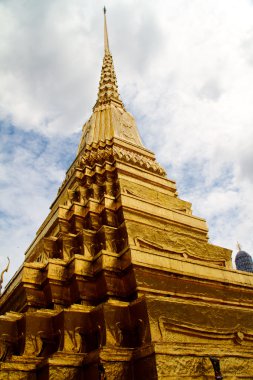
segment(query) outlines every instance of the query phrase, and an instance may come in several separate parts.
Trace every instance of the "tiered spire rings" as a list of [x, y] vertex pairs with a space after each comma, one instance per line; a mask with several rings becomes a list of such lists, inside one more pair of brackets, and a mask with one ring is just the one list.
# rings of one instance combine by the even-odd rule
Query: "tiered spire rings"
[[112, 56], [109, 49], [109, 44], [107, 27], [106, 14], [106, 9], [104, 6], [104, 56], [103, 63], [99, 85], [98, 98], [93, 110], [94, 111], [100, 106], [112, 103], [114, 103], [118, 106], [121, 106], [124, 110], [124, 106], [119, 96], [116, 76], [114, 68]]

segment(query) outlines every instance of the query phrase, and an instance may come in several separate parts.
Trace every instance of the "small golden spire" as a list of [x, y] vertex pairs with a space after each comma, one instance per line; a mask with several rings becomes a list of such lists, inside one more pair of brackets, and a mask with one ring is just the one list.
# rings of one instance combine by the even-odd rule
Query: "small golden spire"
[[241, 246], [237, 240], [237, 247], [238, 251], [241, 251]]
[[0, 295], [1, 293], [2, 286], [4, 274], [6, 271], [7, 273], [9, 268], [10, 262], [9, 256], [8, 258], [7, 256], [8, 262], [8, 263], [5, 269], [1, 272], [0, 279]]

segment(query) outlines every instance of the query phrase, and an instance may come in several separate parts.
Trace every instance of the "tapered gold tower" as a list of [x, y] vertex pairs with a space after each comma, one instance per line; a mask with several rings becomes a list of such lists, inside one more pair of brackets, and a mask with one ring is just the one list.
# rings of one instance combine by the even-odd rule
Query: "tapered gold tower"
[[231, 251], [209, 244], [206, 221], [191, 214], [191, 204], [178, 198], [175, 182], [167, 178], [164, 170], [156, 161], [154, 154], [143, 146], [134, 119], [125, 109], [119, 95], [109, 44], [105, 17], [105, 50], [97, 101], [90, 119], [85, 123], [77, 157], [69, 169], [48, 216], [38, 231], [35, 239], [25, 254], [25, 262], [8, 285], [0, 300], [0, 379], [40, 380], [87, 379], [127, 380], [180, 379], [215, 379], [209, 355], [218, 357], [224, 379], [253, 379], [253, 305], [253, 275], [236, 271], [231, 268]]

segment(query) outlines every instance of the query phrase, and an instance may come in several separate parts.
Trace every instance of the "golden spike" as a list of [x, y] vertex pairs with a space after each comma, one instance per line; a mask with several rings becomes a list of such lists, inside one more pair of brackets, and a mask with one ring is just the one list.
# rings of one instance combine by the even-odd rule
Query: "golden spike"
[[237, 240], [237, 247], [238, 251], [241, 251], [241, 246]]
[[106, 10], [104, 6], [104, 56], [101, 74], [99, 85], [98, 98], [93, 110], [94, 111], [101, 105], [109, 104], [110, 102], [114, 102], [114, 105], [124, 110], [124, 106], [122, 101], [121, 101], [119, 96], [116, 75], [114, 69], [112, 56], [109, 50], [108, 34], [107, 29], [106, 14]]
[[8, 262], [8, 263], [5, 269], [1, 272], [0, 279], [0, 295], [1, 293], [2, 286], [4, 274], [6, 271], [7, 273], [9, 268], [10, 262], [9, 256], [8, 258], [7, 256]]
[[104, 47], [105, 53], [109, 53], [109, 46], [108, 35], [107, 28], [106, 13], [106, 9], [104, 6]]

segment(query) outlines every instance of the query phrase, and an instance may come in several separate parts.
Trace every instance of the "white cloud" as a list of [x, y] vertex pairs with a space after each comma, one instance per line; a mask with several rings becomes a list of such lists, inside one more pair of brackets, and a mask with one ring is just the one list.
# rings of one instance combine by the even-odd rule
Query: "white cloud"
[[[107, 2], [109, 37], [122, 98], [130, 112], [135, 116], [146, 146], [155, 151], [159, 160], [168, 170], [168, 176], [177, 181], [179, 193], [183, 198], [192, 202], [194, 213], [207, 219], [210, 227], [210, 237], [213, 242], [234, 249], [238, 239], [245, 249], [253, 254], [252, 219], [253, 208], [251, 200], [253, 187], [253, 110], [252, 106], [253, 92], [252, 49], [253, 29], [252, 25], [253, 3], [246, 0], [208, 0], [134, 1]], [[74, 155], [81, 126], [87, 119], [95, 102], [103, 51], [103, 36], [102, 3], [78, 0], [46, 0], [42, 2], [11, 0], [0, 3], [0, 81], [0, 118], [5, 126], [0, 170], [2, 185], [2, 249], [0, 265], [4, 265], [7, 254], [13, 257], [13, 261], [21, 263], [24, 251], [42, 221], [63, 177], [62, 148], [67, 156]], [[6, 127], [9, 123], [15, 126], [13, 135], [6, 135]], [[24, 142], [25, 133], [30, 144]], [[12, 273], [16, 269], [12, 263]]]

